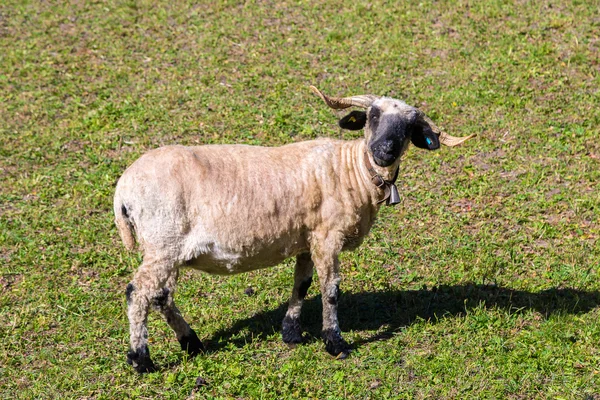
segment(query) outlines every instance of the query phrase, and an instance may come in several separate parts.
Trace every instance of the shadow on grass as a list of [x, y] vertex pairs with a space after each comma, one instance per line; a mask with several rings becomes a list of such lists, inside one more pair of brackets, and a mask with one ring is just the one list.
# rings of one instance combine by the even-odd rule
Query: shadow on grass
[[[590, 292], [573, 289], [551, 289], [535, 293], [504, 288], [493, 285], [466, 284], [455, 286], [441, 286], [430, 289], [397, 291], [346, 293], [342, 294], [339, 305], [339, 318], [342, 331], [359, 330], [377, 330], [378, 332], [370, 337], [353, 343], [353, 347], [357, 348], [366, 343], [390, 338], [394, 333], [418, 319], [433, 320], [443, 317], [462, 315], [480, 305], [489, 308], [498, 308], [515, 312], [526, 310], [534, 310], [548, 317], [554, 313], [574, 314], [587, 312], [600, 305], [600, 292]], [[272, 310], [261, 312], [252, 317], [241, 320], [228, 329], [216, 332], [207, 343], [210, 352], [232, 344], [239, 347], [256, 340], [260, 340], [281, 329], [281, 323], [287, 308], [287, 302]], [[320, 340], [321, 318], [321, 296], [316, 296], [305, 301], [301, 318], [304, 331], [308, 333], [306, 341], [310, 342]]]

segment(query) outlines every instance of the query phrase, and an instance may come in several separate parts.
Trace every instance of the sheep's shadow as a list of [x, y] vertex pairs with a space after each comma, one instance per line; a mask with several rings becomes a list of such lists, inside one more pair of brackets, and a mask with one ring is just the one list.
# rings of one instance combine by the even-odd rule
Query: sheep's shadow
[[[479, 306], [487, 308], [498, 308], [517, 313], [526, 310], [535, 310], [547, 317], [555, 313], [579, 314], [587, 312], [600, 305], [600, 292], [566, 288], [545, 290], [540, 292], [530, 292], [504, 288], [493, 285], [466, 284], [453, 286], [441, 286], [430, 289], [412, 290], [397, 290], [377, 292], [343, 293], [339, 303], [339, 318], [342, 331], [359, 330], [377, 331], [373, 335], [353, 343], [353, 347], [357, 348], [366, 343], [390, 338], [394, 333], [418, 319], [435, 321], [441, 317], [451, 317], [461, 315]], [[261, 340], [281, 329], [281, 323], [287, 308], [287, 303], [283, 303], [275, 309], [261, 312], [251, 317], [240, 320], [227, 329], [216, 332], [206, 343], [210, 352], [232, 345], [241, 347], [256, 340]], [[318, 340], [321, 327], [321, 296], [306, 299], [302, 313], [301, 319], [307, 342]]]

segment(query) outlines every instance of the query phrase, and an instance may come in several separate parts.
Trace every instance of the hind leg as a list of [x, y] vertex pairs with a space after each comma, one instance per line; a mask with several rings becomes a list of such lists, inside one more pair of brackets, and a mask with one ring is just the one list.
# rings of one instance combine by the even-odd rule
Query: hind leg
[[154, 299], [153, 306], [161, 313], [165, 320], [175, 333], [182, 350], [186, 351], [191, 357], [195, 356], [204, 350], [204, 346], [193, 329], [189, 325], [182, 316], [175, 304], [173, 299], [175, 291], [178, 274], [178, 270], [174, 270], [167, 280], [166, 284], [160, 296]]
[[130, 326], [130, 348], [127, 354], [127, 361], [138, 373], [152, 372], [156, 370], [154, 364], [151, 359], [148, 344], [147, 316], [151, 305], [162, 298], [164, 293], [164, 288], [170, 275], [172, 274], [174, 267], [172, 263], [164, 262], [145, 256], [142, 264], [138, 269], [132, 281], [127, 285], [126, 294], [128, 308], [127, 312]]
[[175, 332], [182, 348], [192, 355], [198, 354], [203, 348], [202, 344], [195, 333], [183, 318], [173, 301], [173, 296], [178, 274], [177, 268], [170, 262], [159, 262], [145, 257], [144, 261], [136, 273], [132, 282], [127, 285], [126, 293], [128, 308], [128, 315], [130, 326], [130, 349], [127, 354], [127, 361], [138, 373], [152, 372], [157, 369], [151, 359], [148, 344], [147, 315], [151, 306], [161, 312], [169, 325]]
[[152, 372], [156, 370], [155, 366], [150, 357], [148, 346], [147, 315], [148, 316], [149, 301], [144, 289], [129, 282], [127, 286], [125, 294], [127, 299], [128, 309], [127, 313], [130, 326], [130, 348], [127, 354], [127, 363], [131, 365], [138, 373]]

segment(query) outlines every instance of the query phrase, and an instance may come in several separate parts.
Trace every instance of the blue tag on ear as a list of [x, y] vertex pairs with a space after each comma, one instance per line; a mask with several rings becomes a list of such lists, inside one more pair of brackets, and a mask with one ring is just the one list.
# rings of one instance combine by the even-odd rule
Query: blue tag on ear
[[426, 141], [428, 146], [431, 146], [432, 144], [432, 142], [430, 138], [429, 137], [425, 137]]

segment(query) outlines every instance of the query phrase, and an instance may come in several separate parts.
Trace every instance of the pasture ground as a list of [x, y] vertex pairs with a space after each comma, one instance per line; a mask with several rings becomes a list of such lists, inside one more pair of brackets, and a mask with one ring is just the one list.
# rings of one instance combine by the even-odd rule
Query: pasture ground
[[[176, 1], [44, 1], [4, 0], [0, 6], [0, 398], [272, 399], [427, 398], [600, 399], [600, 189], [600, 57], [600, 12], [596, 1], [295, 1], [204, 1], [197, 5]], [[359, 138], [360, 132], [338, 132], [335, 116], [307, 88], [312, 83], [333, 96], [367, 93], [394, 96], [421, 108], [444, 129], [455, 136], [480, 135], [461, 147], [429, 153], [412, 148], [403, 163], [399, 182], [402, 204], [384, 210], [361, 249], [342, 256], [341, 327], [355, 352], [344, 362], [332, 360], [320, 340], [320, 295], [313, 284], [302, 316], [308, 342], [291, 350], [281, 342], [280, 325], [292, 285], [293, 263], [234, 277], [215, 277], [189, 271], [182, 274], [176, 299], [184, 315], [208, 347], [207, 354], [188, 361], [166, 324], [154, 313], [150, 318], [151, 352], [161, 371], [140, 377], [124, 362], [129, 339], [124, 290], [140, 258], [123, 250], [114, 227], [111, 204], [115, 182], [127, 166], [147, 150], [166, 144], [238, 143], [276, 145], [321, 137]], [[196, 378], [203, 377], [210, 385], [196, 387]]]

